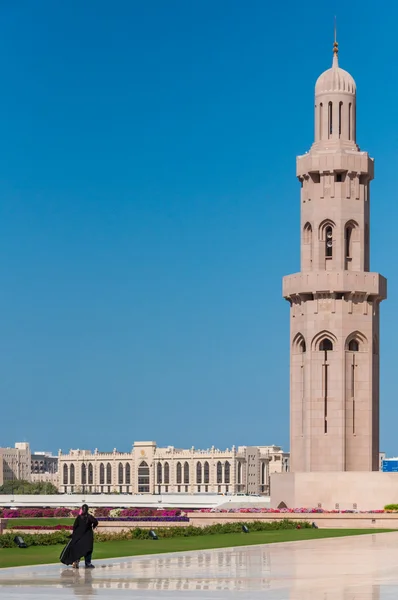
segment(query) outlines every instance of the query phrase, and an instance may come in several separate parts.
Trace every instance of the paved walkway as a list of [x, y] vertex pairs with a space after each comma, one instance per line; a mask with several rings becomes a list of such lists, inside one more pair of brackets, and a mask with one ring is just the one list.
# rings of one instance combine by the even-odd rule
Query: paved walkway
[[398, 533], [380, 534], [318, 540], [186, 553], [97, 561], [95, 570], [90, 571], [62, 568], [58, 565], [0, 570], [0, 600], [69, 600], [77, 598], [110, 599], [177, 600], [219, 600], [223, 599], [258, 600], [398, 600]]

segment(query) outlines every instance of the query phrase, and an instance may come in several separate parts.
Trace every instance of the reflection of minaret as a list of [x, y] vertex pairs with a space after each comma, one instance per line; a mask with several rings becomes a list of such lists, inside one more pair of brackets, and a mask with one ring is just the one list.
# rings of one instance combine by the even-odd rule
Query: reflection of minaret
[[291, 471], [377, 471], [379, 466], [379, 304], [386, 296], [386, 281], [379, 273], [370, 273], [370, 183], [373, 178], [374, 162], [356, 143], [356, 84], [351, 75], [338, 66], [338, 43], [334, 42], [332, 67], [318, 77], [315, 89], [315, 140], [309, 152], [297, 158], [297, 175], [301, 183], [301, 272], [283, 278], [283, 295], [290, 302], [291, 349]]

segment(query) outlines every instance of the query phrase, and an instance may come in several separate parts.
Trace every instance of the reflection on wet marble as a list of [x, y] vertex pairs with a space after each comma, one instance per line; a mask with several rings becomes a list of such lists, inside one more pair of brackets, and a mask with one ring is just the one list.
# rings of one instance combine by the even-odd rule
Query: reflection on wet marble
[[215, 550], [98, 561], [94, 571], [74, 570], [57, 565], [8, 569], [0, 569], [0, 598], [4, 600], [97, 599], [141, 599], [148, 600], [177, 598], [181, 600], [220, 600], [226, 598], [234, 598], [241, 600], [324, 600], [398, 600], [398, 533], [380, 534]]

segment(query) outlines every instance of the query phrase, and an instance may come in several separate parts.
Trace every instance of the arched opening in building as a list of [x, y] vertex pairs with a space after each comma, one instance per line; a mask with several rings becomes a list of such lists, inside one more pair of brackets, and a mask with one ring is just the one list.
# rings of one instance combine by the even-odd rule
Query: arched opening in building
[[105, 468], [103, 463], [101, 463], [100, 466], [100, 485], [104, 485], [105, 483]]
[[209, 462], [208, 464], [207, 460], [204, 464], [204, 484], [209, 484], [210, 474]]
[[121, 485], [123, 484], [123, 477], [124, 473], [123, 464], [121, 463], [119, 463], [118, 468], [118, 484]]
[[86, 467], [85, 463], [82, 463], [81, 468], [81, 482], [84, 486], [87, 482], [86, 473]]
[[226, 484], [230, 484], [230, 463], [227, 461], [226, 460], [224, 467], [224, 483]]
[[131, 467], [129, 463], [126, 463], [125, 468], [125, 481], [126, 485], [130, 485], [131, 483]]
[[159, 461], [157, 464], [157, 484], [162, 484], [162, 465]]
[[164, 484], [169, 485], [170, 481], [170, 469], [169, 464], [167, 461], [164, 465]]
[[75, 484], [75, 467], [73, 463], [70, 466], [70, 484], [73, 485]]
[[222, 482], [222, 464], [219, 460], [217, 463], [217, 484], [221, 484]]
[[88, 468], [88, 483], [89, 485], [93, 485], [93, 467], [92, 463], [89, 463]]
[[110, 485], [112, 484], [112, 468], [110, 463], [108, 463], [106, 468], [106, 472], [107, 484]]
[[150, 470], [148, 464], [143, 460], [138, 467], [138, 493], [150, 493]]
[[197, 484], [201, 484], [202, 482], [202, 466], [201, 462], [198, 462], [196, 466], [196, 482]]
[[178, 462], [176, 466], [176, 483], [179, 484], [177, 485], [182, 484], [182, 466], [180, 462]]
[[64, 485], [68, 485], [68, 465], [66, 464], [64, 464], [63, 469], [63, 483]]
[[186, 462], [184, 464], [184, 484], [189, 484], [189, 464], [190, 463]]

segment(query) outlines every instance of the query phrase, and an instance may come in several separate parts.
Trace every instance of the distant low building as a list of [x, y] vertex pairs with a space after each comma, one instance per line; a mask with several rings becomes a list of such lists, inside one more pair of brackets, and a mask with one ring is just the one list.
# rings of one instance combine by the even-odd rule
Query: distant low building
[[0, 448], [0, 485], [3, 485], [6, 481], [20, 480], [31, 481], [31, 453], [29, 444], [25, 442], [20, 442], [15, 444], [15, 448]]
[[61, 493], [85, 492], [90, 493], [114, 493], [149, 494], [186, 493], [255, 494], [270, 495], [270, 473], [289, 472], [289, 453], [284, 452], [280, 446], [242, 446], [224, 450], [219, 450], [213, 447], [207, 450], [187, 449], [179, 449], [172, 447], [158, 448], [155, 442], [150, 442], [135, 442], [131, 452], [127, 453], [118, 452], [115, 448], [111, 453], [76, 449], [64, 454], [60, 451], [58, 456], [59, 478], [59, 489]]
[[34, 452], [31, 456], [31, 470], [32, 474], [44, 474], [46, 473], [53, 474], [58, 472], [58, 456], [54, 456], [49, 452]]
[[49, 452], [33, 452], [31, 459], [31, 481], [35, 483], [42, 482], [51, 483], [58, 488], [59, 487], [58, 466], [58, 456], [54, 456]]

